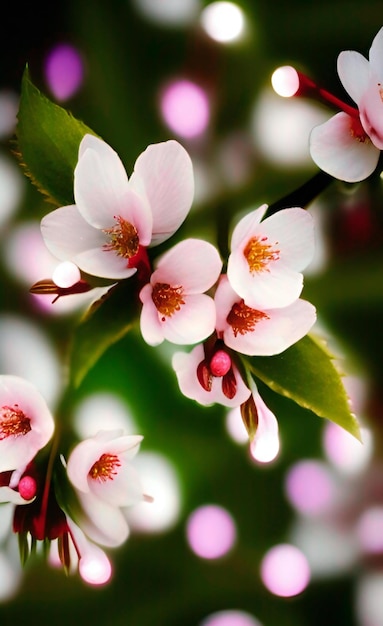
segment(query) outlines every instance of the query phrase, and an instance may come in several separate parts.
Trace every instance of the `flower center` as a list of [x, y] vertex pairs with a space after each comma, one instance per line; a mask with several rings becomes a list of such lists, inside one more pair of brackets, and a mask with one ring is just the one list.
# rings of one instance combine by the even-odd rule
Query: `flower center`
[[180, 310], [181, 306], [185, 303], [182, 296], [183, 292], [182, 286], [174, 287], [165, 283], [156, 283], [153, 288], [152, 295], [152, 299], [159, 313], [163, 316], [161, 321], [165, 321], [165, 317], [171, 317], [175, 312]]
[[89, 471], [89, 475], [92, 479], [97, 480], [104, 482], [109, 479], [113, 481], [113, 476], [117, 475], [118, 472], [117, 468], [121, 466], [121, 463], [117, 455], [111, 454], [102, 454], [100, 458], [94, 463]]
[[267, 266], [269, 262], [278, 260], [280, 251], [273, 248], [273, 245], [267, 243], [267, 237], [251, 237], [243, 251], [243, 253], [247, 261], [249, 267], [250, 273], [254, 274], [255, 273], [264, 271], [268, 271]]
[[31, 430], [30, 420], [18, 406], [16, 403], [14, 407], [4, 406], [0, 408], [0, 441], [12, 436], [17, 437], [25, 435]]
[[369, 137], [366, 133], [361, 123], [359, 118], [352, 117], [350, 120], [350, 133], [353, 138], [362, 143], [368, 143], [371, 141]]
[[243, 299], [240, 302], [234, 303], [226, 319], [227, 323], [232, 327], [235, 338], [238, 334], [242, 335], [254, 331], [255, 327], [258, 322], [269, 318], [269, 316], [264, 312], [253, 309], [245, 304]]
[[120, 257], [128, 259], [136, 255], [139, 249], [139, 237], [135, 226], [120, 216], [115, 216], [116, 225], [111, 228], [103, 230], [109, 237], [109, 242], [104, 245], [103, 249], [107, 251], [113, 251]]

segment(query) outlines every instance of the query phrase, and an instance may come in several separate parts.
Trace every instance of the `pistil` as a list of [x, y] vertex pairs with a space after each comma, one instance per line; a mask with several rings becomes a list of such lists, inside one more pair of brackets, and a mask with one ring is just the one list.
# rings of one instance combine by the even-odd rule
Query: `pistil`
[[118, 469], [122, 465], [117, 455], [111, 454], [102, 454], [100, 458], [94, 463], [89, 471], [89, 476], [93, 479], [102, 482], [109, 480], [113, 480], [113, 477], [117, 475]]

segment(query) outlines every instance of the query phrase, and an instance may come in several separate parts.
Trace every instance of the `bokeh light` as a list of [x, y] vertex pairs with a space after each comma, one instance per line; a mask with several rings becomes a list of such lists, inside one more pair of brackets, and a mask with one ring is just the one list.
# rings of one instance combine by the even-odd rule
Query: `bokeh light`
[[258, 97], [253, 110], [251, 125], [251, 132], [256, 146], [264, 157], [272, 163], [282, 167], [292, 168], [297, 167], [315, 167], [312, 161], [309, 150], [309, 136], [313, 127], [329, 119], [320, 107], [313, 103], [298, 99], [283, 99], [277, 96], [273, 90], [265, 89]]
[[328, 467], [322, 462], [314, 460], [303, 460], [298, 462], [289, 469], [285, 478], [285, 492], [289, 501], [298, 512], [305, 515], [318, 515], [328, 511], [335, 501], [336, 495], [336, 485]]
[[383, 553], [383, 506], [373, 506], [362, 513], [356, 525], [356, 532], [361, 549], [368, 554], [379, 554]]
[[54, 270], [52, 274], [52, 279], [55, 284], [60, 287], [65, 288], [70, 287], [76, 283], [81, 279], [81, 273], [78, 267], [73, 263], [69, 261], [65, 261], [58, 264]]
[[345, 430], [332, 422], [328, 422], [325, 426], [323, 434], [323, 445], [326, 456], [331, 463], [339, 470], [348, 475], [354, 475], [361, 472], [366, 468], [372, 457], [373, 449], [373, 438], [370, 430], [366, 428], [361, 428], [362, 443]]
[[279, 544], [270, 549], [265, 555], [261, 564], [261, 578], [266, 588], [275, 595], [283, 597], [291, 597], [302, 593], [309, 583], [310, 579], [310, 570], [308, 562], [304, 554], [295, 546], [288, 544]]
[[247, 431], [241, 416], [241, 412], [239, 407], [235, 407], [227, 412], [225, 421], [226, 429], [230, 437], [236, 442], [240, 444], [245, 444], [249, 440]]
[[112, 573], [112, 567], [108, 558], [104, 552], [95, 545], [92, 549], [79, 560], [79, 573], [84, 581], [92, 585], [101, 585], [105, 584], [110, 580]]
[[84, 70], [82, 58], [79, 52], [74, 46], [64, 43], [60, 43], [50, 50], [45, 59], [44, 67], [45, 79], [51, 92], [58, 101], [65, 101], [74, 96], [79, 89], [83, 82], [84, 74]]
[[17, 315], [3, 314], [0, 317], [0, 371], [24, 378], [35, 385], [51, 408], [55, 406], [62, 390], [62, 372], [58, 356], [48, 336], [34, 323], [27, 319]]
[[177, 79], [169, 83], [163, 87], [160, 97], [160, 106], [162, 115], [165, 122], [171, 130], [181, 137], [188, 139], [196, 138], [205, 132], [208, 126], [210, 118], [210, 107], [208, 97], [206, 93], [202, 87], [188, 79]]
[[230, 551], [235, 543], [236, 539], [236, 527], [233, 519], [230, 513], [223, 507], [211, 504], [199, 507], [192, 512], [187, 520], [186, 533], [188, 543], [193, 552], [201, 558], [210, 559], [216, 559], [222, 557]]
[[235, 41], [241, 38], [244, 32], [245, 26], [245, 18], [242, 10], [236, 3], [225, 1], [217, 1], [210, 4], [203, 9], [200, 17], [202, 26], [208, 35], [217, 42], [226, 43]]
[[169, 459], [162, 454], [155, 452], [147, 452], [141, 448], [140, 453], [135, 457], [133, 462], [139, 473], [142, 482], [144, 493], [153, 498], [153, 502], [142, 502], [126, 510], [126, 517], [131, 529], [143, 533], [155, 533], [164, 532], [170, 529], [175, 525], [179, 518], [181, 507], [181, 494], [178, 474], [174, 466]]
[[273, 462], [278, 456], [280, 449], [280, 443], [279, 436], [273, 432], [266, 432], [259, 438], [255, 437], [250, 443], [250, 453], [252, 458], [258, 463], [265, 464]]
[[19, 104], [19, 96], [13, 91], [9, 89], [2, 89], [0, 92], [0, 140], [8, 137], [13, 134], [17, 121], [17, 117], [16, 117]]
[[132, 0], [138, 12], [151, 21], [162, 26], [175, 27], [186, 26], [190, 24], [197, 18], [200, 8], [200, 0]]
[[383, 573], [379, 571], [364, 574], [357, 583], [356, 592], [356, 610], [358, 622], [358, 626], [382, 626], [383, 622]]
[[284, 66], [276, 69], [273, 73], [271, 78], [271, 82], [274, 90], [279, 96], [286, 97], [291, 97], [295, 95], [299, 88], [299, 76], [297, 71], [291, 66]]
[[211, 614], [204, 619], [198, 626], [263, 626], [257, 619], [247, 612], [239, 610], [223, 610]]
[[25, 180], [21, 174], [20, 170], [12, 160], [0, 153], [0, 227], [7, 223], [16, 213], [20, 207], [25, 188]]
[[78, 403], [75, 409], [73, 422], [78, 436], [82, 439], [93, 437], [100, 430], [104, 430], [107, 428], [112, 430], [121, 429], [130, 434], [138, 434], [138, 428], [130, 411], [126, 405], [120, 397], [110, 392], [103, 392], [101, 391], [87, 396]]

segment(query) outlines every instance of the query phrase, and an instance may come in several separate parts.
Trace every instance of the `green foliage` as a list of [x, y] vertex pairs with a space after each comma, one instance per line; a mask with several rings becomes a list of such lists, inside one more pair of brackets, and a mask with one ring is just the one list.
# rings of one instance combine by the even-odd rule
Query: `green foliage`
[[58, 206], [73, 204], [73, 172], [78, 159], [78, 147], [84, 135], [88, 133], [96, 134], [83, 123], [72, 116], [68, 111], [53, 103], [47, 98], [35, 87], [30, 78], [28, 69], [26, 69], [23, 76], [17, 128], [17, 149], [26, 173], [37, 187], [50, 201]]
[[253, 357], [247, 361], [251, 372], [274, 391], [291, 399], [304, 408], [308, 409], [320, 417], [330, 419], [360, 440], [359, 425], [351, 411], [348, 398], [341, 380], [341, 376], [334, 364], [333, 357], [324, 345], [310, 336], [306, 336], [280, 355], [269, 357]]

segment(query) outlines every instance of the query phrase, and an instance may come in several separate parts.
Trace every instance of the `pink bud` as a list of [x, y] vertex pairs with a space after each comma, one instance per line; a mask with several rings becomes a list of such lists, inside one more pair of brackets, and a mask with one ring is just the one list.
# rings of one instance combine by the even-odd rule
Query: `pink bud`
[[218, 350], [211, 359], [210, 364], [210, 370], [213, 376], [218, 377], [222, 377], [226, 375], [230, 369], [232, 364], [230, 356], [223, 350]]
[[26, 500], [30, 500], [35, 497], [37, 490], [36, 480], [32, 477], [27, 475], [20, 479], [18, 486], [18, 490], [22, 498]]

